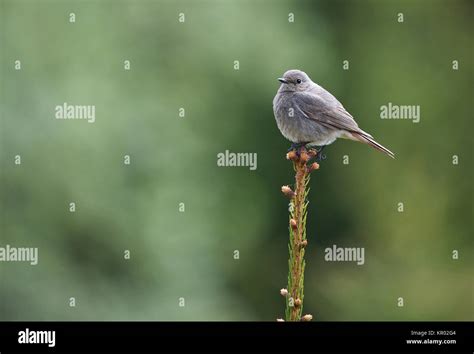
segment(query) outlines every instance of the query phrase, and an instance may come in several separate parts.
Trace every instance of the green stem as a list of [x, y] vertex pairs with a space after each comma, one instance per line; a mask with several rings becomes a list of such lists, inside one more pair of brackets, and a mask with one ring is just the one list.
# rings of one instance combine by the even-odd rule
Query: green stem
[[316, 154], [312, 151], [313, 155], [308, 156], [304, 148], [301, 152], [301, 157], [296, 156], [292, 158], [295, 172], [295, 187], [294, 194], [291, 199], [292, 207], [290, 210], [290, 222], [289, 261], [288, 288], [288, 294], [286, 302], [286, 321], [300, 321], [302, 317], [304, 295], [305, 247], [307, 243], [306, 238], [306, 219], [308, 202], [307, 198], [309, 190], [308, 186], [311, 171], [320, 166], [314, 163], [311, 167], [307, 166], [307, 161]]

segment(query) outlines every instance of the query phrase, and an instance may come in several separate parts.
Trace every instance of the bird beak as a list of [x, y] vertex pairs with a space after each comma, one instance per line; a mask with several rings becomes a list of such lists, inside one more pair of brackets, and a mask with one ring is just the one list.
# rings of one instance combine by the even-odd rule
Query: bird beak
[[279, 81], [282, 83], [286, 84], [287, 82], [288, 81], [283, 78], [278, 78], [278, 82]]

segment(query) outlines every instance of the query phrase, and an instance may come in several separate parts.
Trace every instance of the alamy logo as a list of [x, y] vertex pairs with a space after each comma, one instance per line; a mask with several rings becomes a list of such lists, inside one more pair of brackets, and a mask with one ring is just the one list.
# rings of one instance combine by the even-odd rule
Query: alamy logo
[[48, 347], [55, 347], [55, 331], [40, 331], [30, 330], [27, 328], [23, 331], [19, 331], [18, 336], [18, 344], [48, 344]]
[[395, 105], [390, 102], [386, 105], [382, 105], [380, 108], [380, 119], [409, 119], [413, 121], [413, 123], [418, 123], [420, 120], [420, 105]]
[[250, 170], [256, 170], [257, 166], [257, 153], [236, 153], [230, 152], [227, 150], [223, 153], [217, 153], [217, 165], [220, 167], [249, 167]]
[[350, 248], [346, 247], [345, 248], [341, 247], [336, 247], [338, 246], [334, 245], [325, 249], [325, 261], [336, 261], [355, 262], [359, 265], [363, 265], [365, 263], [365, 259], [364, 255], [365, 251], [363, 247], [354, 247]]
[[95, 122], [95, 105], [69, 105], [66, 101], [61, 105], [57, 105], [55, 108], [55, 119], [80, 119], [87, 120], [90, 124]]

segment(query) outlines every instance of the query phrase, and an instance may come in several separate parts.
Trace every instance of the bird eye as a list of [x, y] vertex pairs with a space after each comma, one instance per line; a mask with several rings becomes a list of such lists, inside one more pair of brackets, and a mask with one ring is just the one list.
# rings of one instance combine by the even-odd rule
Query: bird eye
[[302, 82], [301, 79], [297, 79], [297, 84], [300, 84]]

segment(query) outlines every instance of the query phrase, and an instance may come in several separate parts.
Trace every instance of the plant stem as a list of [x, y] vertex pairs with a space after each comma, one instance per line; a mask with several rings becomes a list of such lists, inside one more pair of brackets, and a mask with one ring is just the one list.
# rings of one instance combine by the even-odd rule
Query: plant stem
[[[308, 185], [310, 178], [310, 173], [320, 167], [316, 162], [308, 166], [307, 163], [312, 157], [317, 156], [314, 150], [307, 151], [304, 147], [299, 152], [299, 154], [293, 151], [287, 154], [287, 158], [293, 161], [293, 165], [295, 172], [295, 189], [293, 193], [290, 188], [286, 186], [281, 189], [285, 194], [291, 197], [291, 201], [289, 227], [290, 234], [289, 247], [288, 295], [286, 301], [286, 321], [302, 321], [302, 315], [304, 295], [305, 247], [307, 245], [306, 234], [306, 220], [308, 203], [307, 198], [309, 190]], [[283, 188], [287, 188], [291, 191], [286, 193]]]

